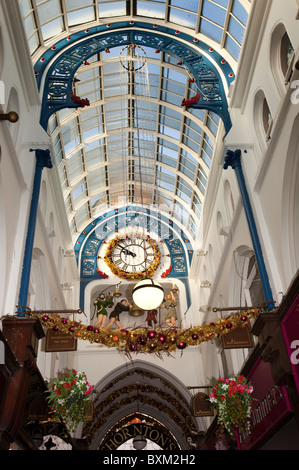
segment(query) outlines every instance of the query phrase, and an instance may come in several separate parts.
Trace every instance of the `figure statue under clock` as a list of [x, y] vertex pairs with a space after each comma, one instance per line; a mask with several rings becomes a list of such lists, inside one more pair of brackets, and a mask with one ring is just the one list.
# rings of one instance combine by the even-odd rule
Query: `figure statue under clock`
[[106, 300], [104, 294], [100, 294], [98, 298], [93, 302], [96, 306], [96, 308], [97, 320], [94, 326], [96, 328], [98, 327], [103, 328], [106, 322], [107, 316], [107, 312], [106, 307], [114, 305], [113, 304], [113, 297], [108, 295]]
[[123, 311], [129, 311], [133, 306], [129, 304], [127, 300], [126, 299], [122, 299], [121, 301], [116, 304], [114, 310], [110, 313], [109, 318], [109, 322], [106, 326], [105, 328], [109, 328], [115, 323], [120, 330], [122, 326], [122, 325], [120, 321], [119, 316]]
[[166, 296], [166, 302], [160, 307], [166, 309], [166, 315], [165, 313], [164, 318], [165, 320], [167, 325], [171, 327], [175, 327], [177, 318], [177, 312], [176, 307], [177, 303], [174, 295], [172, 291]]

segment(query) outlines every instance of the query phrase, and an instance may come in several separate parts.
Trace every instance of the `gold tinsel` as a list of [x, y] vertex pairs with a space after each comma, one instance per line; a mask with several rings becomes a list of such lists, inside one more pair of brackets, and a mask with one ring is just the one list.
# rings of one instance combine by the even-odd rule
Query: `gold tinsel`
[[46, 315], [42, 313], [30, 312], [27, 315], [37, 317], [45, 327], [53, 329], [72, 336], [78, 339], [87, 341], [110, 348], [115, 348], [122, 352], [129, 354], [136, 353], [146, 353], [159, 355], [162, 353], [170, 354], [178, 350], [183, 351], [186, 347], [195, 346], [207, 341], [213, 341], [222, 336], [237, 328], [247, 326], [251, 318], [255, 318], [265, 310], [255, 309], [250, 309], [230, 316], [226, 318], [219, 319], [204, 325], [191, 327], [187, 329], [174, 328], [162, 329], [141, 328], [128, 330], [129, 329], [117, 329], [95, 328], [91, 325], [86, 326], [79, 321], [75, 321], [65, 318], [58, 314], [52, 314]]
[[[112, 260], [112, 255], [113, 249], [117, 243], [121, 240], [125, 239], [125, 236], [117, 237], [112, 240], [108, 242], [108, 244], [104, 258], [105, 262], [113, 274], [114, 274], [123, 279], [127, 279], [140, 280], [152, 277], [152, 276], [160, 264], [161, 257], [160, 252], [158, 245], [155, 240], [151, 238], [147, 235], [144, 240], [153, 248], [154, 253], [154, 257], [153, 261], [147, 270], [142, 272], [130, 273], [122, 270], [115, 265]], [[143, 237], [143, 234], [137, 234], [127, 234], [126, 237], [135, 236], [139, 237]]]

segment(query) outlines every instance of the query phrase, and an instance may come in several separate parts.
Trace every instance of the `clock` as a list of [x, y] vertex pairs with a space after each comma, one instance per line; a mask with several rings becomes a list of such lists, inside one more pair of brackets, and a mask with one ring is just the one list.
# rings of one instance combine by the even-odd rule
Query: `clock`
[[156, 242], [148, 236], [144, 237], [142, 235], [132, 234], [121, 237], [117, 237], [109, 242], [104, 259], [106, 263], [114, 274], [121, 278], [142, 279], [151, 277], [160, 264], [160, 253], [159, 248]]

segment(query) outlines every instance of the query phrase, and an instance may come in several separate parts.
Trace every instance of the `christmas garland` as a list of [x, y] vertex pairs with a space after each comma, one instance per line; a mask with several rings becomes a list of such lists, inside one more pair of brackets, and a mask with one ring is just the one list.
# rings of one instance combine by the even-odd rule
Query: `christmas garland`
[[[126, 272], [119, 268], [113, 263], [112, 258], [112, 253], [115, 246], [121, 240], [125, 238], [117, 236], [117, 237], [109, 241], [105, 254], [104, 259], [105, 262], [110, 269], [112, 273], [121, 278], [126, 279], [140, 280], [152, 277], [154, 273], [160, 264], [161, 257], [160, 252], [158, 245], [155, 240], [154, 240], [147, 235], [144, 239], [153, 249], [154, 253], [154, 257], [153, 261], [150, 266], [146, 271], [142, 272], [130, 273]], [[132, 234], [128, 234], [124, 237], [129, 238]], [[134, 234], [136, 236], [144, 236], [141, 234]]]
[[213, 341], [235, 329], [248, 325], [250, 320], [255, 318], [265, 310], [256, 309], [252, 309], [232, 315], [227, 318], [222, 318], [204, 325], [191, 327], [187, 329], [172, 328], [166, 329], [159, 329], [141, 328], [129, 330], [124, 328], [120, 330], [116, 329], [96, 328], [91, 325], [86, 326], [79, 321], [74, 321], [66, 318], [62, 318], [59, 314], [51, 314], [47, 315], [29, 311], [28, 315], [37, 317], [45, 327], [70, 335], [77, 339], [86, 340], [90, 342], [110, 348], [115, 348], [127, 354], [136, 353], [152, 353], [159, 355], [162, 353], [170, 354], [178, 350], [182, 351], [189, 346], [195, 346], [207, 341]]

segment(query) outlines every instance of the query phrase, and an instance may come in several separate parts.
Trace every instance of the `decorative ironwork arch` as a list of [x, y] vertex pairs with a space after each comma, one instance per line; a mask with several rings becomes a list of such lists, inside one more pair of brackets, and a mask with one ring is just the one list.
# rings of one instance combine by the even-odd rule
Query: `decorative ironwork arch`
[[[42, 108], [40, 123], [46, 131], [50, 116], [55, 112], [64, 108], [74, 108], [81, 107], [85, 103], [75, 102], [72, 98], [72, 83], [77, 69], [92, 56], [105, 50], [117, 46], [125, 46], [133, 43], [157, 49], [176, 57], [187, 67], [193, 76], [200, 93], [200, 99], [189, 107], [210, 110], [218, 114], [223, 121], [227, 134], [230, 129], [231, 124], [223, 81], [219, 72], [214, 64], [205, 54], [209, 52], [214, 53], [213, 49], [207, 49], [207, 45], [199, 41], [192, 45], [177, 39], [174, 35], [174, 31], [164, 28], [167, 34], [162, 34], [158, 32], [144, 31], [138, 29], [101, 32], [98, 27], [78, 34], [74, 37], [69, 37], [52, 48], [44, 54], [35, 65], [35, 70], [38, 86], [41, 87], [42, 77], [45, 72]], [[219, 54], [215, 53], [216, 60], [225, 67], [227, 85], [235, 78], [228, 64], [223, 60]], [[76, 43], [71, 46], [67, 41]], [[188, 37], [186, 38], [190, 44], [191, 39]]]

